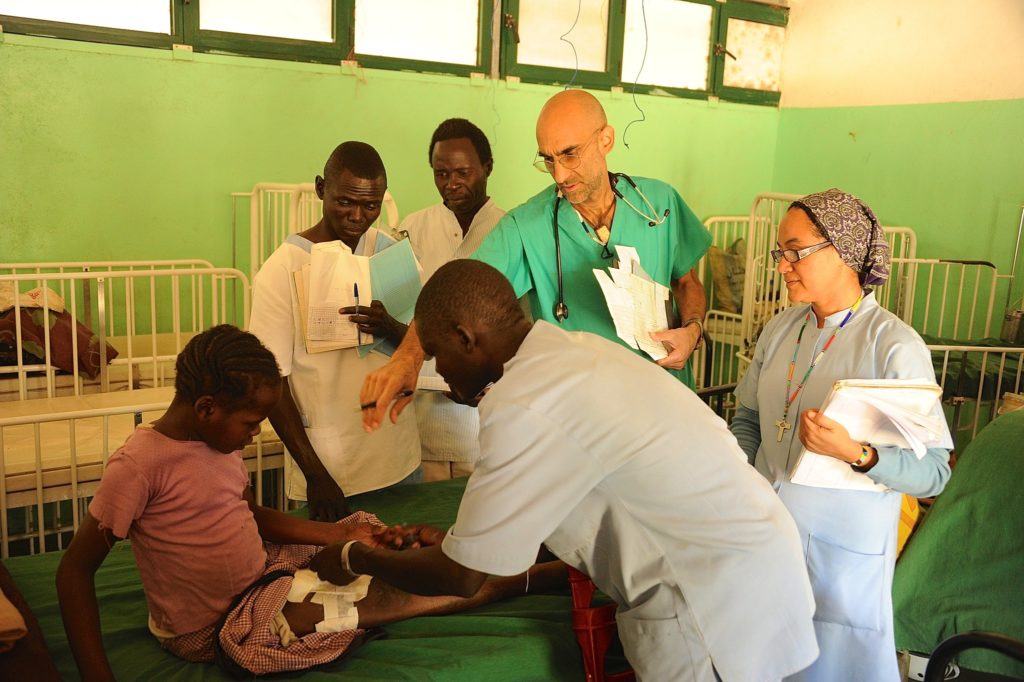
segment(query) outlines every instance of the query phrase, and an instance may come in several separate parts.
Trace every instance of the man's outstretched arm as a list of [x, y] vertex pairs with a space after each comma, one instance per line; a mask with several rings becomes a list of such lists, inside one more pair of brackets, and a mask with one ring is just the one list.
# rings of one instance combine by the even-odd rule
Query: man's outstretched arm
[[[409, 326], [401, 343], [388, 363], [365, 378], [360, 395], [361, 405], [376, 403], [375, 407], [362, 409], [363, 428], [368, 432], [373, 432], [381, 426], [389, 411], [392, 422], [397, 422], [398, 416], [413, 400], [411, 392], [415, 391], [417, 379], [424, 360], [424, 354], [417, 335], [415, 320]], [[410, 391], [407, 397], [398, 397], [402, 391]]]
[[404, 591], [425, 596], [453, 595], [464, 597], [473, 597], [488, 578], [487, 574], [466, 567], [450, 559], [442, 552], [440, 544], [418, 549], [399, 551], [371, 547], [357, 543], [350, 547], [348, 559], [351, 571], [346, 570], [342, 561], [342, 551], [343, 545], [339, 543], [325, 548], [311, 561], [310, 566], [322, 579], [337, 584], [348, 584], [359, 574], [368, 574]]

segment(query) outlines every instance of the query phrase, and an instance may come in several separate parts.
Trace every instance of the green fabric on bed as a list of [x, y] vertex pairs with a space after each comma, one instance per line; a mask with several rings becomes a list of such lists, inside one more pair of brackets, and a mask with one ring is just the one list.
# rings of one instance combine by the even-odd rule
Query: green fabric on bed
[[[513, 679], [522, 680], [583, 679], [582, 662], [570, 624], [570, 600], [567, 588], [560, 593], [517, 598], [451, 616], [418, 618], [386, 626], [387, 638], [368, 643], [346, 659], [318, 671], [278, 676], [283, 678], [324, 679], [342, 674], [346, 680], [460, 680]], [[136, 566], [128, 543], [117, 544], [96, 576], [105, 646], [118, 680], [167, 680], [180, 681], [227, 679], [214, 665], [188, 664], [163, 651], [146, 629], [147, 610]], [[396, 488], [360, 496], [353, 505], [376, 514], [387, 523], [429, 523], [445, 529], [453, 522], [465, 483], [464, 479]], [[4, 562], [38, 618], [58, 668], [66, 679], [77, 679], [77, 672], [63, 631], [54, 583], [61, 552], [13, 559]]]
[[[1019, 490], [1024, 477], [1024, 410], [1005, 414], [983, 429], [960, 457], [945, 491], [938, 497], [921, 528], [912, 537], [897, 566], [893, 588], [896, 644], [899, 648], [927, 654], [950, 635], [973, 630], [993, 631], [1024, 640], [1024, 497]], [[961, 667], [1013, 676], [1024, 676], [1024, 666], [992, 652], [976, 650], [961, 656]]]

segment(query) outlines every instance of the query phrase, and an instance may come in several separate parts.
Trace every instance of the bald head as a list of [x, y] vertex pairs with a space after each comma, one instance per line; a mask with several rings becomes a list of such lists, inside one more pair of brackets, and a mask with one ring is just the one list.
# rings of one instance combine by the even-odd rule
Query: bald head
[[536, 130], [538, 154], [564, 198], [577, 207], [600, 200], [601, 196], [607, 194], [607, 154], [614, 148], [615, 131], [608, 123], [603, 107], [593, 95], [583, 90], [564, 90], [549, 99], [539, 114]]
[[591, 93], [578, 89], [562, 90], [553, 96], [546, 102], [539, 115], [537, 123], [537, 136], [539, 141], [542, 135], [550, 135], [564, 128], [583, 131], [585, 135], [607, 124], [607, 118], [601, 103]]

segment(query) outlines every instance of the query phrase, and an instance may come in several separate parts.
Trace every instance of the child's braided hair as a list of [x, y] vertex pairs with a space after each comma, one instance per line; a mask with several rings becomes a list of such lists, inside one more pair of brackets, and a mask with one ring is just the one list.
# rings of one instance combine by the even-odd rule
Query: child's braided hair
[[233, 407], [243, 402], [263, 385], [276, 386], [280, 381], [279, 369], [273, 354], [252, 334], [241, 330], [232, 325], [224, 324], [210, 328], [191, 339], [178, 356], [176, 362], [175, 387], [177, 394], [191, 402], [204, 395], [214, 396], [221, 403]]

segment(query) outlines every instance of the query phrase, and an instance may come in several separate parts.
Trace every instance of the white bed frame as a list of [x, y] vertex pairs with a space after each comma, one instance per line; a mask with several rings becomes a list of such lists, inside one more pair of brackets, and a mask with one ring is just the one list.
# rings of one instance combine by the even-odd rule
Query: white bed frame
[[[9, 556], [11, 541], [28, 540], [30, 553], [47, 551], [47, 537], [56, 535], [56, 547], [61, 548], [64, 534], [77, 528], [87, 498], [93, 494], [108, 457], [143, 419], [156, 418], [173, 398], [173, 367], [176, 356], [193, 335], [213, 325], [229, 322], [246, 328], [250, 306], [249, 279], [237, 269], [205, 267], [201, 260], [186, 267], [160, 267], [168, 263], [112, 263], [97, 272], [93, 264], [7, 264], [8, 271], [31, 271], [0, 275], [0, 282], [11, 282], [22, 291], [41, 285], [63, 294], [70, 317], [83, 321], [84, 299], [89, 294], [96, 317], [90, 326], [99, 338], [101, 349], [108, 341], [122, 353], [109, 366], [102, 363], [98, 381], [90, 382], [78, 377], [77, 336], [73, 336], [73, 374], [60, 374], [52, 364], [48, 332], [43, 363], [25, 364], [19, 351], [17, 365], [0, 369], [0, 376], [16, 386], [0, 404], [0, 556]], [[271, 431], [249, 449], [246, 460], [255, 477], [257, 500], [262, 503], [264, 475], [273, 471], [277, 488], [281, 492], [282, 446]], [[27, 532], [10, 533], [8, 510], [23, 509]], [[21, 348], [20, 302], [15, 305], [17, 347]], [[70, 525], [60, 516], [67, 511], [66, 501], [72, 502]], [[283, 509], [283, 494], [275, 495], [275, 504]], [[44, 321], [53, 314], [43, 303]]]
[[[720, 398], [719, 413], [728, 421], [735, 407], [734, 396], [729, 388], [738, 381], [740, 368], [735, 356], [742, 347], [743, 318], [741, 314], [709, 307], [705, 320], [706, 343], [694, 354], [692, 366], [697, 390], [724, 390], [725, 394]], [[711, 246], [726, 250], [739, 238], [747, 239], [749, 216], [714, 216], [707, 219], [704, 224], [712, 238]], [[715, 288], [708, 256], [704, 255], [698, 262], [696, 268], [698, 276], [704, 287], [709, 305], [715, 300]]]
[[[45, 324], [45, 358], [41, 364], [25, 364], [19, 351], [16, 365], [0, 367], [0, 398], [23, 400], [33, 397], [54, 397], [66, 393], [81, 395], [89, 390], [105, 392], [122, 386], [130, 390], [140, 386], [140, 380], [159, 387], [167, 380], [168, 366], [193, 335], [212, 325], [227, 322], [247, 326], [249, 305], [249, 282], [243, 272], [227, 268], [200, 267], [196, 260], [187, 266], [160, 268], [161, 263], [123, 265], [109, 264], [102, 268], [84, 267], [49, 264], [57, 271], [45, 272], [46, 267], [39, 264], [3, 266], [10, 270], [33, 269], [19, 274], [0, 274], [0, 283], [6, 283], [21, 291], [37, 287], [52, 289], [63, 296], [69, 316], [89, 327], [99, 337], [101, 349], [107, 341], [119, 351], [119, 356], [108, 365], [101, 363], [99, 379], [92, 383], [79, 375], [77, 335], [72, 335], [73, 373], [61, 375], [52, 363], [48, 321], [52, 313], [47, 306], [42, 308]], [[20, 304], [15, 303], [16, 347], [22, 349]]]
[[[957, 451], [961, 451], [966, 444], [977, 435], [978, 431], [995, 418], [1005, 393], [1020, 393], [1024, 387], [1024, 347], [994, 347], [959, 345], [929, 345], [933, 361], [938, 366], [937, 380], [947, 395], [945, 403], [947, 417]], [[980, 366], [980, 375], [976, 385], [969, 382], [963, 371], [964, 363], [973, 361]], [[959, 359], [961, 370], [956, 373], [950, 363]], [[1016, 364], [1016, 369], [1007, 366]]]
[[[232, 192], [233, 233], [237, 241], [238, 213], [238, 200], [247, 198], [249, 202], [249, 227], [250, 277], [254, 277], [262, 265], [270, 255], [289, 235], [306, 229], [318, 222], [322, 214], [322, 202], [316, 194], [314, 184], [257, 183], [250, 192]], [[397, 204], [389, 189], [384, 195], [382, 214], [374, 226], [395, 236], [400, 221]]]
[[878, 301], [922, 334], [955, 339], [968, 340], [991, 336], [996, 303], [1000, 288], [1004, 281], [1009, 282], [1010, 276], [999, 274], [997, 268], [990, 262], [944, 259], [893, 258], [891, 279], [875, 293]]

